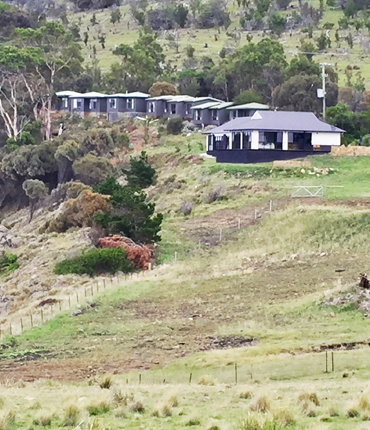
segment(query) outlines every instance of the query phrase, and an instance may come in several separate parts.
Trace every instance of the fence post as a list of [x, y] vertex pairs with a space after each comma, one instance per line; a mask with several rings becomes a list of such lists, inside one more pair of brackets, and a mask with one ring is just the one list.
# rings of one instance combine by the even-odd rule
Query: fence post
[[143, 375], [139, 374], [139, 384], [141, 384], [142, 376]]
[[99, 283], [97, 280], [97, 293], [99, 293]]
[[189, 378], [189, 386], [191, 384], [192, 380], [192, 373], [190, 373]]
[[334, 351], [332, 351], [332, 372], [334, 372]]
[[273, 203], [272, 199], [271, 201], [270, 199], [270, 213], [272, 211]]
[[106, 288], [106, 281], [104, 278], [103, 281], [104, 291]]
[[220, 243], [222, 240], [222, 228], [220, 228], [220, 232], [219, 239]]
[[33, 316], [31, 312], [30, 316], [31, 328], [33, 328]]
[[12, 335], [12, 325], [10, 321], [9, 324], [9, 334]]
[[71, 307], [71, 299], [70, 294], [68, 298], [69, 302], [69, 310]]
[[238, 380], [238, 374], [237, 367], [237, 363], [235, 363], [235, 384], [237, 384]]
[[86, 299], [87, 296], [86, 285], [84, 289], [85, 297]]
[[23, 332], [23, 320], [24, 319], [20, 318], [21, 330], [21, 335]]
[[326, 350], [325, 354], [326, 352], [326, 368], [325, 373], [328, 373], [328, 351]]
[[256, 208], [255, 210], [255, 220], [257, 220], [258, 215], [258, 211]]
[[60, 299], [59, 301], [59, 311], [63, 310], [62, 309], [62, 303]]
[[175, 263], [177, 260], [177, 252], [175, 252]]
[[240, 231], [241, 227], [241, 220], [242, 219], [238, 218], [238, 228]]
[[43, 311], [41, 308], [40, 312], [41, 316], [41, 322], [43, 325], [44, 320], [43, 315]]
[[76, 292], [76, 299], [78, 305], [79, 303], [79, 296], [77, 290]]

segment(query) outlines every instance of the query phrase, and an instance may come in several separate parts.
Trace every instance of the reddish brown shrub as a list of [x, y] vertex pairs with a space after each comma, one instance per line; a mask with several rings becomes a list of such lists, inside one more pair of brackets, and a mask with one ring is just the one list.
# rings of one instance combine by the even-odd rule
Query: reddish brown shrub
[[93, 217], [98, 213], [107, 212], [110, 210], [111, 206], [103, 196], [86, 189], [80, 193], [76, 199], [71, 199], [64, 203], [55, 219], [50, 224], [48, 229], [49, 231], [64, 232], [72, 227], [83, 227], [89, 225]]
[[97, 246], [101, 248], [121, 248], [125, 249], [127, 253], [127, 257], [132, 263], [136, 269], [140, 269], [147, 270], [150, 262], [154, 266], [154, 250], [153, 246], [149, 245], [139, 245], [134, 242], [130, 239], [119, 235], [112, 235], [110, 236], [99, 239]]

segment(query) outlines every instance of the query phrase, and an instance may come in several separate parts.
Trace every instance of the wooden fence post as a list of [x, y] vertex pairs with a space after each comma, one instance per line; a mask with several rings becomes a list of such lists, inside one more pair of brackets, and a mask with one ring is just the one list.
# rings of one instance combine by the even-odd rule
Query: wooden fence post
[[21, 333], [23, 333], [23, 320], [24, 319], [20, 318], [21, 329]]
[[33, 328], [33, 316], [31, 312], [30, 316], [31, 328]]
[[235, 363], [235, 384], [237, 384], [238, 380], [238, 374], [237, 363]]
[[40, 312], [41, 316], [41, 322], [43, 325], [44, 320], [43, 315], [43, 311], [41, 308]]

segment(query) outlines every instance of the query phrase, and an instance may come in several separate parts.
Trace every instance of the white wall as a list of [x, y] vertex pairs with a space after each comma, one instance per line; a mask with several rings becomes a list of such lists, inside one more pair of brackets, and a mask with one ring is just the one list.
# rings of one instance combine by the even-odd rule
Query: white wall
[[314, 146], [318, 145], [319, 146], [339, 146], [341, 142], [341, 133], [319, 132], [316, 132], [312, 133], [312, 145]]
[[251, 145], [251, 149], [258, 149], [259, 147], [259, 131], [257, 130], [253, 130], [252, 132]]

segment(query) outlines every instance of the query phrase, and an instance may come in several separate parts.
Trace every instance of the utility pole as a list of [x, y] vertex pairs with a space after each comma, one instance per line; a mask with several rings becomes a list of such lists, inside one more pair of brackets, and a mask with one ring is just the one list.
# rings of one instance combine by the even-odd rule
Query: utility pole
[[323, 101], [323, 119], [325, 122], [326, 112], [326, 78], [327, 76], [325, 72], [325, 67], [331, 64], [325, 63], [320, 63], [320, 65], [322, 69], [322, 79]]

